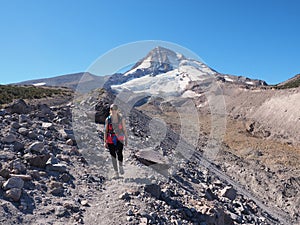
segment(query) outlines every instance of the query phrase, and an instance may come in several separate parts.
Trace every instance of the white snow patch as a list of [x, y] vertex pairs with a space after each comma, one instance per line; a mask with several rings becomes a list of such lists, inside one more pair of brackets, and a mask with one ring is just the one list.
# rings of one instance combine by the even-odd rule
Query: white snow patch
[[251, 81], [248, 81], [244, 83], [251, 85], [253, 85], [255, 84]]
[[182, 95], [182, 97], [191, 98], [193, 98], [197, 96], [197, 95], [194, 91], [189, 90], [185, 91]]
[[144, 60], [139, 66], [131, 70], [130, 70], [123, 75], [126, 76], [137, 71], [138, 69], [142, 69], [149, 68], [151, 65], [151, 58], [150, 56]]
[[233, 82], [235, 81], [227, 76], [224, 76], [225, 80], [229, 82]]
[[46, 84], [45, 82], [39, 82], [41, 83], [36, 83], [32, 85], [34, 86], [42, 86]]

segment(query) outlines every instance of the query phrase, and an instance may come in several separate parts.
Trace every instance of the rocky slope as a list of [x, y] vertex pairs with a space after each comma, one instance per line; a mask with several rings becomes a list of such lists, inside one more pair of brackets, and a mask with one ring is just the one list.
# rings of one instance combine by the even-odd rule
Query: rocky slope
[[[222, 139], [221, 144], [214, 155], [213, 160], [214, 164], [231, 179], [242, 185], [244, 190], [251, 191], [253, 198], [260, 199], [262, 204], [268, 207], [274, 208], [274, 213], [280, 215], [280, 210], [294, 221], [288, 223], [299, 224], [299, 206], [300, 200], [298, 194], [300, 189], [299, 182], [299, 173], [300, 169], [299, 164], [300, 157], [299, 134], [299, 112], [298, 108], [299, 89], [277, 90], [270, 88], [260, 87], [254, 87], [250, 88], [243, 85], [218, 83], [220, 88], [218, 96], [222, 94], [226, 109], [226, 131]], [[193, 99], [199, 111], [194, 117], [198, 115], [199, 119], [198, 126], [202, 132], [198, 148], [206, 153], [205, 148], [209, 134], [211, 134], [215, 122], [218, 115], [213, 117], [212, 108], [208, 101], [209, 98], [216, 95], [206, 92], [201, 85], [193, 84], [192, 87], [195, 92], [201, 96]], [[174, 102], [164, 100], [159, 103], [157, 108], [151, 101], [139, 108], [151, 117], [155, 117], [159, 112], [162, 119], [171, 126], [178, 132], [182, 132], [182, 121], [183, 115], [178, 116], [178, 113], [174, 113]], [[210, 151], [210, 147], [206, 150]]]
[[[71, 124], [71, 118], [72, 104], [55, 105], [49, 106], [43, 103], [32, 105], [20, 100], [1, 111], [0, 180], [1, 178], [0, 199], [1, 224], [221, 224], [282, 224], [278, 220], [259, 207], [253, 199], [237, 190], [233, 185], [200, 164], [200, 157], [194, 157], [176, 164], [176, 168], [168, 176], [161, 174], [162, 170], [154, 171], [155, 167], [146, 166], [141, 158], [141, 149], [147, 149], [156, 144], [156, 140], [150, 138], [153, 133], [148, 125], [151, 118], [134, 109], [128, 116], [128, 124], [130, 132], [130, 144], [125, 150], [125, 176], [119, 180], [111, 179], [111, 166], [109, 154], [102, 146], [103, 126], [97, 124], [92, 120], [81, 120], [83, 133], [89, 138], [96, 136], [97, 140], [75, 138], [72, 129], [81, 123]], [[171, 156], [178, 135], [168, 129], [166, 139], [155, 149]], [[107, 95], [107, 105], [113, 101]], [[84, 132], [87, 126], [89, 131]]]
[[[299, 144], [299, 112], [298, 108], [299, 88], [280, 90], [266, 86], [264, 82], [235, 76], [220, 74], [200, 62], [187, 59], [183, 56], [162, 48], [156, 48], [125, 74], [116, 74], [101, 81], [106, 81], [103, 87], [113, 88], [117, 96], [102, 90], [92, 90], [99, 85], [89, 74], [76, 86], [78, 91], [70, 103], [70, 97], [64, 99], [49, 99], [26, 102], [20, 100], [1, 110], [0, 179], [1, 223], [10, 224], [16, 223], [23, 224], [202, 224], [299, 224], [299, 170], [300, 149]], [[112, 179], [112, 168], [109, 153], [103, 147], [103, 123], [112, 102], [118, 103], [126, 120], [130, 138], [129, 145], [125, 150], [125, 176], [119, 179]]]

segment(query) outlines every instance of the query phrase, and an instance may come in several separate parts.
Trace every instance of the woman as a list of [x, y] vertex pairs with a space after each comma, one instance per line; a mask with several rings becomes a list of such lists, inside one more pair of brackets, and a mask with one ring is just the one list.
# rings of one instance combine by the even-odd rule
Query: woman
[[[110, 115], [106, 118], [105, 122], [104, 143], [105, 148], [108, 148], [111, 156], [112, 158], [112, 162], [115, 173], [115, 176], [118, 177], [120, 172], [121, 175], [124, 174], [123, 165], [123, 145], [127, 146], [127, 142], [128, 138], [127, 133], [125, 121], [121, 114], [118, 111], [118, 107], [115, 103], [110, 106]], [[117, 162], [117, 158], [118, 160], [118, 165]]]

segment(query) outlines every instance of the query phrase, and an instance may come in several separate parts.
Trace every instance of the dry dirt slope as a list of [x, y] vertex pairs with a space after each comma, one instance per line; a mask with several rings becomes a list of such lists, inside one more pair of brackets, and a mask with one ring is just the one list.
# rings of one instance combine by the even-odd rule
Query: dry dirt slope
[[242, 119], [246, 121], [255, 122], [256, 124], [254, 128], [264, 130], [270, 134], [265, 134], [266, 138], [270, 138], [279, 140], [285, 142], [300, 143], [300, 88], [278, 90], [274, 89], [254, 89], [254, 90], [236, 87], [232, 87], [224, 87], [224, 93], [228, 114], [234, 118]]

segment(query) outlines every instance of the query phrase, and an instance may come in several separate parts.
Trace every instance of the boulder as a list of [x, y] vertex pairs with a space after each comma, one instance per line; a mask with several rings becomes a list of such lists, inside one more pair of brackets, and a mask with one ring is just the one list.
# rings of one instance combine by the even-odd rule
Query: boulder
[[13, 145], [14, 151], [18, 152], [24, 149], [24, 144], [18, 141], [14, 142]]
[[5, 196], [8, 198], [12, 199], [15, 202], [19, 201], [21, 197], [22, 191], [20, 188], [12, 188], [10, 189], [5, 192]]
[[74, 143], [72, 139], [68, 139], [66, 142], [66, 144], [72, 146]]
[[11, 113], [14, 114], [12, 113], [22, 114], [26, 114], [30, 112], [31, 111], [31, 107], [26, 104], [26, 102], [22, 99], [18, 99], [8, 106], [7, 110]]
[[8, 164], [10, 164], [10, 168], [14, 170], [15, 172], [20, 173], [25, 173], [26, 171], [26, 165], [23, 163], [22, 163], [20, 159], [19, 159], [12, 161]]
[[157, 151], [156, 151], [149, 149], [143, 149], [145, 150], [141, 150], [136, 153], [135, 156], [139, 161], [145, 165], [150, 166], [156, 170], [162, 172], [168, 169], [170, 166], [168, 162], [168, 159], [164, 157]]
[[59, 182], [55, 181], [51, 181], [49, 184], [50, 192], [53, 195], [58, 196], [62, 196], [64, 192], [63, 184]]
[[54, 113], [53, 113], [51, 108], [46, 104], [39, 104], [38, 107], [38, 111], [37, 116], [41, 118], [46, 118], [44, 117], [52, 118], [54, 117]]
[[32, 166], [38, 167], [41, 168], [45, 168], [46, 166], [47, 161], [48, 161], [51, 156], [50, 154], [37, 155], [27, 154], [25, 155], [24, 156], [25, 160]]
[[10, 170], [6, 169], [8, 168], [3, 168], [1, 169], [0, 170], [0, 176], [4, 178], [8, 178], [10, 173]]
[[19, 123], [25, 123], [29, 121], [29, 120], [28, 116], [24, 114], [20, 114], [19, 117]]
[[70, 139], [74, 141], [75, 139], [74, 133], [73, 130], [69, 129], [62, 129], [60, 130], [59, 131], [60, 137], [65, 140], [66, 140]]
[[20, 128], [20, 124], [17, 122], [13, 122], [11, 125], [11, 127], [15, 129], [19, 129]]
[[225, 188], [221, 190], [220, 195], [223, 197], [225, 197], [233, 201], [236, 198], [237, 192], [233, 187], [228, 186], [226, 187]]
[[31, 139], [36, 139], [37, 138], [37, 134], [33, 131], [29, 131], [28, 135], [26, 136]]
[[18, 129], [18, 133], [23, 134], [21, 135], [26, 136], [29, 132], [30, 131], [26, 128], [24, 127], [22, 127]]
[[29, 146], [29, 151], [34, 152], [36, 152], [41, 153], [44, 147], [44, 143], [38, 141], [33, 143]]
[[151, 194], [151, 196], [152, 196], [158, 199], [160, 198], [161, 193], [161, 189], [159, 185], [155, 184], [148, 184], [150, 185], [146, 185], [144, 189], [146, 193], [147, 192]]
[[8, 179], [3, 185], [3, 189], [6, 190], [14, 188], [19, 188], [19, 189], [23, 188], [24, 184], [24, 182], [21, 178], [17, 177], [12, 177]]
[[42, 128], [49, 129], [53, 127], [53, 123], [45, 122], [42, 123]]
[[16, 141], [16, 136], [13, 134], [9, 134], [7, 135], [2, 138], [2, 142], [7, 143], [12, 143]]
[[63, 173], [67, 171], [67, 169], [66, 165], [62, 164], [47, 164], [46, 166], [46, 170], [51, 171], [53, 171]]
[[3, 116], [7, 114], [6, 110], [5, 109], [1, 109], [0, 112], [0, 116]]

